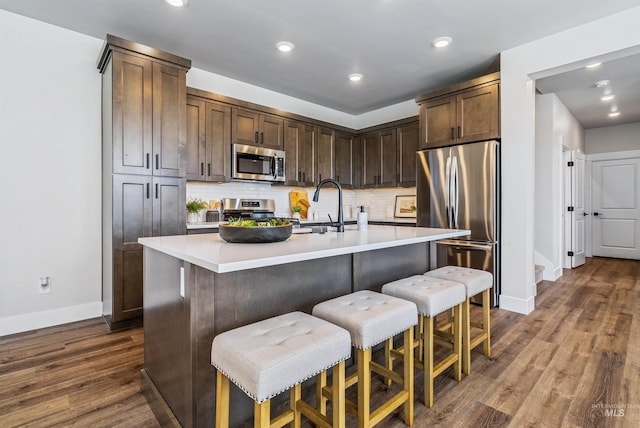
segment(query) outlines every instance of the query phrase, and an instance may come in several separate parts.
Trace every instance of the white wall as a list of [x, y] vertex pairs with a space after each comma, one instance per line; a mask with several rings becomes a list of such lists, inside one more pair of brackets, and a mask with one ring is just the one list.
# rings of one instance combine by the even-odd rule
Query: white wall
[[522, 313], [530, 313], [535, 307], [534, 260], [533, 253], [534, 249], [535, 155], [535, 102], [533, 77], [539, 78], [585, 65], [593, 57], [607, 58], [611, 55], [629, 54], [640, 51], [640, 33], [637, 29], [637, 24], [640, 20], [640, 6], [506, 51], [501, 53], [501, 98], [503, 201], [502, 232], [502, 291], [500, 302], [502, 308]]
[[535, 122], [535, 230], [534, 236], [535, 250], [535, 263], [544, 265], [543, 279], [553, 281], [562, 275], [562, 258], [564, 242], [562, 238], [564, 205], [563, 200], [563, 170], [562, 153], [563, 145], [566, 149], [584, 152], [584, 130], [577, 120], [555, 94], [536, 95]]
[[586, 130], [585, 135], [585, 152], [588, 154], [605, 153], [640, 149], [640, 122], [634, 123], [590, 129]]
[[[102, 42], [98, 40], [0, 10], [0, 198], [2, 205], [0, 212], [0, 335], [101, 315], [101, 196], [100, 192], [101, 166], [100, 78], [95, 63]], [[39, 280], [41, 276], [50, 276], [51, 290], [49, 294], [39, 294]]]

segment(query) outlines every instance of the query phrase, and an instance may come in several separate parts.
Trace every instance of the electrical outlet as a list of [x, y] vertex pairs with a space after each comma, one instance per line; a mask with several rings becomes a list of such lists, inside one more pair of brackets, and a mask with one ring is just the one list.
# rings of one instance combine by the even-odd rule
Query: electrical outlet
[[39, 293], [42, 294], [50, 293], [50, 278], [47, 276], [43, 276], [45, 277], [40, 277], [39, 288]]

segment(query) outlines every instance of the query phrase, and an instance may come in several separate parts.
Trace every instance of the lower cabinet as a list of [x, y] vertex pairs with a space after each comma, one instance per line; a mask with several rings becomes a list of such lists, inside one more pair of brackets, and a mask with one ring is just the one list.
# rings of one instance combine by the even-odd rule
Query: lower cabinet
[[[103, 313], [111, 329], [117, 329], [142, 322], [143, 309], [142, 246], [136, 241], [141, 237], [186, 234], [186, 218], [184, 202], [186, 198], [186, 180], [182, 178], [115, 174], [112, 179], [111, 200], [107, 201], [105, 196], [103, 212], [104, 217], [103, 242], [105, 247], [103, 253]], [[110, 227], [107, 218], [111, 218]]]

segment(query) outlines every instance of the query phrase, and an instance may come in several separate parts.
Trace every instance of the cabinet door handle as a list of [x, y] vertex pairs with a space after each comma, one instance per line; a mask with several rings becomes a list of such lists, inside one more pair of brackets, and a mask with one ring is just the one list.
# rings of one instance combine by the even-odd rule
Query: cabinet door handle
[[264, 132], [262, 132], [261, 135], [261, 144], [264, 145]]
[[400, 173], [396, 174], [396, 183], [397, 185], [400, 181], [400, 174], [398, 174]]
[[303, 180], [301, 181], [306, 182], [306, 172], [303, 172]]
[[320, 172], [319, 177], [319, 181], [322, 181], [322, 176]]
[[255, 135], [255, 143], [258, 144], [259, 144], [259, 134], [256, 130]]
[[303, 180], [301, 180], [302, 174], [299, 170], [298, 175], [298, 180], [299, 182]]
[[159, 154], [156, 154], [155, 157], [155, 162], [156, 166], [155, 169], [158, 170], [159, 168]]
[[155, 198], [158, 199], [158, 183], [155, 183]]
[[150, 184], [148, 183], [146, 183], [146, 197], [148, 200], [150, 196], [149, 192], [150, 194]]
[[458, 138], [461, 138], [461, 126], [459, 126], [457, 127], [458, 131]]
[[454, 127], [451, 127], [451, 135], [450, 139], [453, 140], [454, 140], [455, 136], [454, 135]]
[[339, 182], [340, 182], [340, 177], [338, 174], [336, 177], [336, 181]]
[[148, 153], [146, 153], [146, 169], [149, 169], [150, 165], [150, 154]]
[[211, 163], [208, 163], [207, 166], [207, 170], [209, 178], [211, 175]]
[[201, 162], [201, 166], [200, 171], [201, 169], [200, 175], [203, 176], [204, 174], [204, 162]]

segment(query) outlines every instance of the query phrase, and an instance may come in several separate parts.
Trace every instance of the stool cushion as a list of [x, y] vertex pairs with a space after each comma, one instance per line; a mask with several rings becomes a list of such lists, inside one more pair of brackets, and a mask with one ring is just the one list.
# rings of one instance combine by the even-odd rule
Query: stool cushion
[[301, 312], [293, 312], [224, 332], [214, 338], [211, 353], [211, 364], [226, 376], [256, 402], [261, 403], [350, 357], [351, 353], [350, 335], [347, 331], [326, 321]]
[[465, 301], [466, 297], [466, 291], [464, 285], [460, 283], [438, 278], [431, 277], [423, 275], [416, 275], [385, 284], [382, 288], [382, 293], [408, 300], [414, 302], [417, 306], [419, 313], [424, 316], [433, 317]]
[[312, 311], [313, 315], [321, 318], [347, 329], [351, 335], [351, 342], [357, 349], [367, 349], [395, 335], [400, 333], [417, 324], [417, 309], [415, 303], [371, 291], [360, 291], [323, 302], [315, 306]]
[[426, 272], [424, 275], [458, 282], [464, 284], [466, 288], [466, 295], [469, 297], [476, 295], [493, 286], [493, 275], [489, 272], [481, 270], [464, 267], [454, 266], [446, 266]]

